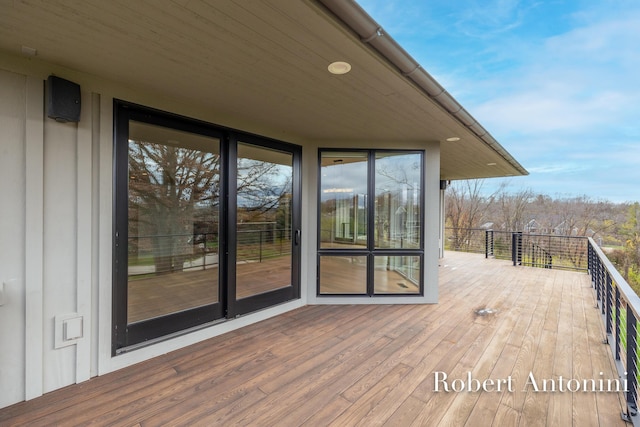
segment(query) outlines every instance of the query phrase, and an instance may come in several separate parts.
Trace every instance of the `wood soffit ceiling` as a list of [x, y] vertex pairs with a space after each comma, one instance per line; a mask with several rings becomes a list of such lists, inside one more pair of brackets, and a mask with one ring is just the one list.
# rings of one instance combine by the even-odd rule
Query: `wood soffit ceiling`
[[[317, 1], [259, 0], [216, 1], [212, 0], [136, 1], [123, 0], [45, 1], [0, 0], [0, 50], [19, 55], [23, 45], [37, 50], [37, 57], [44, 61], [164, 95], [182, 102], [195, 104], [226, 117], [233, 117], [287, 141], [361, 141], [386, 142], [392, 148], [407, 142], [435, 141], [441, 143], [441, 179], [455, 179], [518, 175], [527, 171], [494, 150], [361, 39], [337, 17]], [[350, 73], [339, 76], [327, 72], [328, 64], [339, 59], [353, 65]], [[461, 137], [459, 142], [445, 142], [451, 136]]]

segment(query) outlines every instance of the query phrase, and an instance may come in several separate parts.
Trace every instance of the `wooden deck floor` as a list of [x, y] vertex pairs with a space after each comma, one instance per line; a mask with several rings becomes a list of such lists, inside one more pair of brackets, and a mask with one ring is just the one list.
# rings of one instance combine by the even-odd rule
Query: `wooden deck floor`
[[[95, 425], [150, 426], [171, 425], [334, 426], [377, 425], [400, 426], [534, 426], [621, 426], [622, 394], [597, 392], [534, 392], [526, 383], [530, 372], [537, 379], [616, 379], [608, 347], [602, 344], [603, 331], [587, 274], [512, 266], [508, 262], [484, 259], [481, 255], [447, 253], [440, 268], [440, 304], [415, 306], [309, 306], [78, 385], [70, 387], [0, 410], [0, 425]], [[478, 380], [511, 378], [514, 391], [468, 392], [435, 392], [435, 372], [446, 373], [450, 379], [466, 379], [469, 372]], [[482, 317], [474, 311], [485, 307], [496, 311]]]

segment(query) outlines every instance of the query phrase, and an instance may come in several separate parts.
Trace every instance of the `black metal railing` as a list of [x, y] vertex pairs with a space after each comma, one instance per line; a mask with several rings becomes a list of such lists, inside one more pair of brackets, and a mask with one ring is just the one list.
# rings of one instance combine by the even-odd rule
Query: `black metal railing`
[[622, 413], [622, 418], [636, 426], [640, 426], [640, 417], [638, 413], [638, 378], [640, 373], [638, 369], [638, 332], [637, 325], [640, 312], [640, 298], [621, 275], [598, 246], [593, 239], [588, 238], [588, 269], [602, 316], [606, 334], [604, 343], [609, 344], [614, 357], [617, 370], [623, 385], [626, 403], [626, 411]]
[[450, 250], [477, 253], [484, 253], [486, 258], [493, 257], [499, 259], [511, 260], [516, 265], [583, 271], [587, 271], [587, 248], [588, 244], [587, 237], [538, 234], [480, 229], [445, 228], [445, 249]]
[[265, 259], [276, 257], [291, 253], [291, 229], [263, 229], [261, 230], [246, 230], [237, 232], [237, 253], [236, 255], [237, 261], [256, 261], [261, 262]]
[[445, 249], [457, 251], [476, 253], [487, 253], [487, 251], [494, 247], [492, 243], [490, 247], [485, 240], [489, 237], [486, 234], [486, 229], [472, 228], [447, 228], [445, 230]]
[[[140, 276], [151, 274], [200, 269], [206, 269], [218, 266], [219, 237], [217, 232], [209, 233], [129, 236], [128, 243], [128, 264], [129, 276]], [[241, 262], [261, 262], [266, 259], [291, 254], [291, 229], [281, 229], [269, 228], [253, 230], [238, 230], [236, 236], [236, 261]]]

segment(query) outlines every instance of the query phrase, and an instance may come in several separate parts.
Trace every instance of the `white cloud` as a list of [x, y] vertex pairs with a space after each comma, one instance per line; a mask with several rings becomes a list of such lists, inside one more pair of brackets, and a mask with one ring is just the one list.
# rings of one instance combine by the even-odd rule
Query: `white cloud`
[[492, 0], [490, 1], [474, 1], [468, 2], [462, 10], [460, 18], [455, 24], [455, 28], [460, 32], [470, 37], [479, 38], [488, 38], [493, 37], [498, 34], [505, 33], [522, 25], [524, 15], [526, 14], [528, 9], [536, 6], [525, 4], [518, 0]]
[[543, 174], [561, 174], [581, 172], [590, 168], [584, 163], [564, 163], [547, 164], [539, 166], [530, 167], [528, 170], [530, 173]]
[[466, 90], [470, 92], [475, 89], [475, 105], [470, 108], [471, 113], [489, 128], [505, 132], [524, 132], [543, 133], [557, 131], [581, 133], [606, 126], [614, 127], [623, 125], [628, 128], [630, 122], [635, 123], [640, 115], [640, 85], [637, 78], [640, 67], [640, 57], [637, 53], [640, 45], [640, 15], [636, 15], [591, 25], [551, 38], [536, 51], [529, 50], [517, 68], [504, 70], [478, 84], [471, 81], [465, 82]]
[[489, 129], [503, 133], [531, 133], [540, 135], [552, 132], [581, 133], [599, 127], [612, 125], [619, 122], [627, 120], [629, 115], [638, 108], [634, 106], [636, 98], [630, 94], [622, 91], [618, 92], [584, 93], [554, 88], [552, 83], [533, 91], [525, 91], [491, 99], [474, 108], [472, 113]]

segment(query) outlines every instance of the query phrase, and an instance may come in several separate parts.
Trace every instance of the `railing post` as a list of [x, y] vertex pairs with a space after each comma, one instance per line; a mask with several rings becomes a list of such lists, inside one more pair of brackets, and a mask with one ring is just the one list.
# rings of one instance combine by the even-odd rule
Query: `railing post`
[[602, 303], [602, 296], [601, 292], [602, 288], [602, 274], [604, 266], [603, 266], [602, 262], [597, 262], [599, 263], [596, 263], [594, 275], [595, 277], [594, 288], [595, 286], [596, 297], [598, 302]]
[[488, 258], [489, 255], [493, 256], [494, 254], [494, 239], [493, 230], [486, 230], [485, 233], [485, 258]]
[[628, 415], [635, 415], [637, 412], [637, 406], [636, 402], [637, 398], [636, 394], [637, 380], [637, 353], [636, 344], [637, 346], [636, 320], [635, 315], [631, 306], [627, 303], [627, 330], [626, 351], [627, 391], [626, 395]]
[[602, 268], [602, 276], [600, 286], [600, 298], [601, 310], [601, 314], [605, 314], [606, 302], [608, 289], [607, 287], [608, 285], [607, 281], [609, 277], [609, 274], [605, 268]]
[[263, 230], [260, 230], [259, 233], [259, 262], [262, 262], [262, 255], [263, 237]]
[[485, 259], [487, 259], [489, 254], [489, 230], [485, 230]]
[[612, 281], [611, 277], [607, 271], [606, 276], [606, 280], [604, 304], [605, 306], [603, 310], [603, 314], [605, 314], [605, 323], [607, 338], [611, 334], [612, 328], [612, 315], [611, 310], [612, 300]]
[[517, 260], [519, 265], [522, 265], [523, 242], [523, 233], [518, 231], [517, 236], [518, 245], [517, 248]]
[[621, 326], [620, 328], [621, 321], [621, 317], [620, 290], [616, 285], [615, 298], [615, 314], [616, 318], [615, 327], [615, 360], [620, 360], [621, 354]]
[[512, 235], [512, 260], [514, 266], [518, 265], [522, 265], [522, 232], [513, 232]]
[[[599, 280], [600, 292], [600, 301], [603, 306], [605, 301], [606, 295], [605, 297], [606, 287], [606, 279], [608, 275], [608, 273], [603, 263], [600, 263], [600, 276]], [[602, 307], [602, 313], [604, 313], [604, 307]]]

